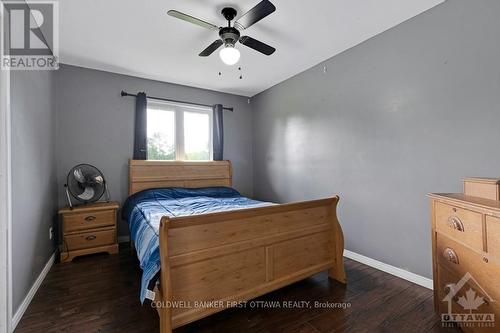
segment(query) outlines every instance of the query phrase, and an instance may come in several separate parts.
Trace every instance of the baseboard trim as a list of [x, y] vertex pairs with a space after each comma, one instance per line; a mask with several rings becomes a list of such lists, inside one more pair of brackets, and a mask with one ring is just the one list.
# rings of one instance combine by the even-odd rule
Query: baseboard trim
[[348, 250], [344, 250], [344, 255], [345, 257], [390, 274], [408, 281], [429, 289], [433, 290], [433, 280], [416, 274], [400, 268], [393, 266], [371, 258], [362, 255]]
[[130, 242], [130, 236], [118, 236], [117, 241], [118, 239], [118, 243], [126, 243]]
[[51, 256], [43, 269], [34, 283], [26, 296], [15, 313], [12, 318], [12, 331], [14, 331], [21, 319], [28, 307], [36, 293], [53, 265], [55, 261], [57, 250]]

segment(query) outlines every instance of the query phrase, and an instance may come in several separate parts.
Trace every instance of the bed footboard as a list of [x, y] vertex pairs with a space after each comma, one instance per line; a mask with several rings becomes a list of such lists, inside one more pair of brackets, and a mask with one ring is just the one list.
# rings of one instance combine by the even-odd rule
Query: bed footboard
[[345, 284], [346, 278], [343, 263], [343, 234], [337, 218], [336, 209], [339, 197], [319, 200], [178, 218], [162, 217], [160, 231], [161, 274], [160, 289], [155, 303], [159, 313], [161, 333], [168, 333], [175, 328], [282, 287], [327, 269], [330, 277]]

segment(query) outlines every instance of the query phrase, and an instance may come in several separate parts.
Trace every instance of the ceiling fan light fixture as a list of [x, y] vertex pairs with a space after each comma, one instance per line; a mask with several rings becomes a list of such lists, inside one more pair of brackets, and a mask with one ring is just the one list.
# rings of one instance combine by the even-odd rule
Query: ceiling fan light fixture
[[234, 47], [234, 45], [229, 44], [220, 50], [219, 55], [223, 63], [229, 66], [231, 66], [235, 64], [239, 61], [240, 57], [240, 51]]
[[221, 27], [184, 13], [174, 10], [169, 10], [167, 14], [173, 17], [202, 27], [211, 30], [217, 30], [219, 38], [213, 42], [201, 52], [199, 54], [200, 57], [208, 57], [224, 45], [219, 54], [221, 59], [226, 65], [231, 66], [237, 63], [240, 58], [240, 51], [234, 47], [238, 41], [243, 45], [267, 56], [272, 55], [277, 49], [260, 41], [247, 36], [241, 36], [240, 31], [247, 29], [276, 11], [276, 7], [268, 0], [260, 0], [260, 2], [247, 12], [239, 17], [235, 22], [232, 22], [237, 15], [237, 10], [231, 7], [226, 7], [222, 9], [221, 13], [227, 21], [227, 26]]

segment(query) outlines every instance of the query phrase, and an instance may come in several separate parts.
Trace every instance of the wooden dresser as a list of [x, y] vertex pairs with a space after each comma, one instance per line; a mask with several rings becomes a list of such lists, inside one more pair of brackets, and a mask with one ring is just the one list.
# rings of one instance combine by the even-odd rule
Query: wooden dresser
[[[500, 201], [472, 196], [461, 194], [430, 194], [432, 214], [432, 236], [433, 258], [434, 292], [435, 307], [437, 312], [441, 314], [444, 326], [450, 325], [448, 320], [454, 322], [466, 332], [500, 332]], [[490, 316], [479, 317], [483, 314], [490, 314]]]
[[118, 203], [111, 202], [109, 203], [101, 203], [79, 206], [72, 209], [68, 208], [61, 209], [59, 213], [62, 217], [63, 240], [60, 258], [61, 262], [71, 261], [78, 256], [101, 252], [107, 252], [111, 254], [118, 252], [118, 247], [116, 231], [116, 223], [117, 219], [116, 212], [119, 207]]

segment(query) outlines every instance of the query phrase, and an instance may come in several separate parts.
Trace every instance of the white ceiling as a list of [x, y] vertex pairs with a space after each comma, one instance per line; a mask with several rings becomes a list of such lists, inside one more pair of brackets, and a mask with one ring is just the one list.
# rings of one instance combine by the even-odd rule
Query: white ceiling
[[[165, 13], [170, 9], [176, 9], [220, 26], [226, 24], [219, 10], [228, 5], [234, 7], [242, 14], [257, 4], [259, 0], [228, 1], [224, 0], [184, 0], [180, 1], [162, 0], [60, 0], [60, 56], [63, 63], [181, 84], [247, 96], [252, 96], [380, 33], [443, 2], [443, 0], [318, 0], [312, 1], [290, 0], [271, 0], [277, 8], [275, 12], [242, 33], [274, 46], [278, 50], [271, 56], [267, 57], [238, 43], [238, 47], [242, 53], [240, 63], [232, 67], [224, 65], [216, 52], [207, 58], [197, 57], [199, 53], [218, 37], [217, 32], [208, 30], [171, 17]], [[242, 67], [243, 79], [239, 80], [238, 65]]]

